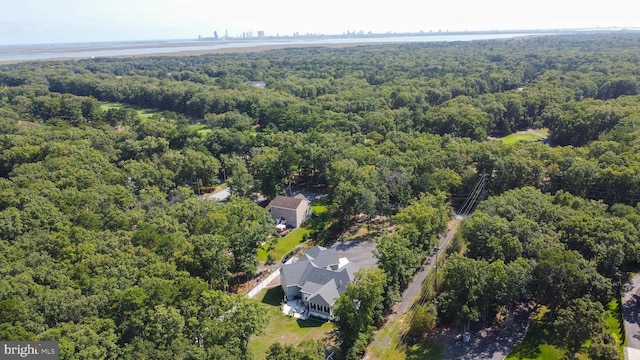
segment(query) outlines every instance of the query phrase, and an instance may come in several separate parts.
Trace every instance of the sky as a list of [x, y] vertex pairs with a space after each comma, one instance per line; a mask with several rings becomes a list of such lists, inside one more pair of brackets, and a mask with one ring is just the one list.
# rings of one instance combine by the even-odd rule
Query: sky
[[640, 28], [640, 3], [636, 0], [608, 0], [604, 2], [591, 2], [571, 0], [421, 0], [324, 0], [320, 1], [280, 0], [37, 0], [0, 0], [0, 44], [26, 44], [175, 39], [194, 39], [199, 36], [212, 37], [215, 31], [220, 35], [241, 36], [243, 32], [265, 31], [266, 36], [301, 34], [339, 34], [356, 31], [379, 33], [393, 32], [498, 30], [627, 27]]

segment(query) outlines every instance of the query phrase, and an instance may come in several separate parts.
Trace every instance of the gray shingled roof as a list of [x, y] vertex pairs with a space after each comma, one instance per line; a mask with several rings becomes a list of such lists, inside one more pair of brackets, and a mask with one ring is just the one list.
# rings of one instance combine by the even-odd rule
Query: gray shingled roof
[[306, 251], [298, 261], [290, 264], [283, 264], [281, 271], [282, 276], [281, 279], [283, 287], [296, 286], [300, 287], [300, 291], [310, 295], [309, 300], [313, 300], [316, 303], [330, 307], [335, 303], [335, 299], [345, 290], [348, 283], [353, 280], [355, 272], [357, 268], [356, 264], [349, 263], [342, 268], [336, 271], [323, 267], [318, 266], [318, 263], [329, 263], [330, 266], [335, 258], [335, 264], [339, 264], [335, 249], [328, 249], [317, 246]]
[[334, 279], [320, 288], [317, 293], [309, 298], [309, 301], [312, 301], [317, 304], [322, 305], [329, 307], [332, 307], [340, 293], [337, 288], [337, 285]]
[[324, 247], [320, 246], [315, 246], [303, 252], [303, 256], [307, 258], [308, 259], [313, 259], [318, 257], [322, 252], [328, 250]]
[[307, 280], [304, 284], [300, 290], [301, 293], [309, 294], [313, 294], [317, 292], [323, 285], [323, 284], [316, 283], [311, 281]]
[[332, 280], [333, 280], [339, 271], [335, 271], [329, 270], [322, 268], [316, 267], [312, 267], [310, 271], [306, 275], [305, 282], [311, 282], [323, 285]]
[[338, 287], [339, 292], [341, 293], [345, 290], [348, 283], [353, 280], [355, 276], [355, 272], [358, 270], [358, 266], [352, 263], [348, 263], [342, 268], [340, 270], [335, 278], [336, 282], [339, 286]]
[[330, 266], [337, 266], [339, 263], [339, 259], [335, 248], [331, 248], [327, 249], [319, 246], [317, 246], [310, 249], [305, 253], [306, 258], [313, 263], [318, 267], [322, 268], [326, 268]]
[[286, 288], [287, 287], [297, 285], [302, 287], [308, 268], [314, 267], [307, 261], [299, 261], [289, 264], [283, 264], [281, 272], [282, 275], [281, 280]]
[[302, 201], [306, 199], [304, 196], [300, 197], [292, 197], [282, 196], [278, 195], [267, 205], [266, 210], [268, 210], [273, 207], [281, 208], [285, 209], [296, 210], [299, 206]]

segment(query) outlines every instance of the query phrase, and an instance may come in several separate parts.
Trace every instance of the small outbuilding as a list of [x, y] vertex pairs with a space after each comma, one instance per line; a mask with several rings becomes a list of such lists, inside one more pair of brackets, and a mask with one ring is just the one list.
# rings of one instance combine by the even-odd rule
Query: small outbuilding
[[270, 202], [266, 208], [274, 220], [279, 224], [283, 224], [294, 228], [298, 227], [311, 216], [311, 211], [310, 202], [303, 194], [299, 194], [292, 197], [288, 196], [277, 196]]

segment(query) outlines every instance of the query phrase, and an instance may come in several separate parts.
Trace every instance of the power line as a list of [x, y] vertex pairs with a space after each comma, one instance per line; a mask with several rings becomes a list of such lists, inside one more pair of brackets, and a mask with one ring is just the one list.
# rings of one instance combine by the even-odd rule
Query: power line
[[477, 202], [479, 198], [483, 197], [485, 192], [486, 179], [487, 175], [483, 172], [478, 180], [475, 184], [469, 196], [460, 208], [458, 214], [464, 216], [470, 213], [473, 208]]
[[[473, 209], [477, 202], [479, 202], [485, 196], [485, 190], [487, 174], [483, 172], [480, 177], [476, 182], [472, 190], [458, 212], [459, 215], [464, 216], [468, 215]], [[385, 346], [381, 351], [373, 354], [377, 359], [384, 359], [387, 354], [397, 348], [397, 346], [391, 347], [389, 343], [392, 339], [397, 337], [400, 332], [400, 323], [394, 323], [389, 335], [386, 337]], [[421, 295], [418, 301], [411, 304], [409, 313], [408, 314], [409, 320], [408, 323], [409, 329], [415, 320], [415, 308], [424, 304], [427, 300], [427, 293], [422, 289], [428, 278], [428, 274], [421, 285]], [[407, 332], [406, 332], [400, 336], [398, 344], [402, 344], [406, 340]], [[434, 263], [434, 275], [437, 279], [437, 253], [436, 255], [436, 263]], [[445, 234], [445, 238], [450, 235], [449, 234]]]

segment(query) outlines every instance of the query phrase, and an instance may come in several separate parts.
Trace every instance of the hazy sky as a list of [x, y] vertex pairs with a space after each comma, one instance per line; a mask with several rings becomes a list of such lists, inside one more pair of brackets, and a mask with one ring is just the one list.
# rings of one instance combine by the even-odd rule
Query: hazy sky
[[556, 0], [394, 0], [390, 1], [338, 0], [307, 1], [293, 0], [44, 0], [0, 0], [0, 44], [40, 43], [195, 38], [199, 35], [212, 37], [215, 30], [221, 37], [227, 29], [230, 36], [237, 36], [245, 32], [263, 30], [266, 35], [289, 35], [293, 33], [343, 34], [347, 31], [398, 32], [512, 29], [581, 28], [602, 27], [640, 27], [640, 3], [636, 0], [612, 0], [596, 2]]

